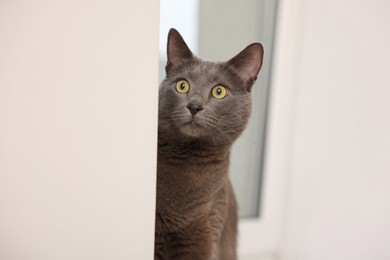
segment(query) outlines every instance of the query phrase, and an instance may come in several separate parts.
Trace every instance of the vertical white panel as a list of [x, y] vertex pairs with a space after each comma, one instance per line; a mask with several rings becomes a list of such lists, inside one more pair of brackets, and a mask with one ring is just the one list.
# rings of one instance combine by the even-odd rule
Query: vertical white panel
[[158, 38], [158, 1], [147, 0], [129, 1], [43, 1], [1, 1], [0, 6], [0, 242], [0, 259], [36, 260], [49, 259], [152, 259], [153, 253], [157, 116]]
[[[390, 239], [390, 189], [390, 123], [389, 116], [390, 106], [389, 99], [390, 93], [388, 72], [390, 65], [390, 36], [387, 25], [390, 21], [388, 13], [390, 6], [388, 1], [349, 1], [345, 0], [317, 1], [298, 1], [283, 1], [282, 14], [287, 14], [291, 11], [297, 12], [302, 19], [301, 30], [292, 30], [290, 21], [283, 19], [281, 26], [283, 35], [278, 50], [282, 53], [292, 45], [299, 44], [293, 51], [296, 60], [289, 69], [295, 73], [295, 77], [285, 79], [281, 73], [276, 83], [280, 90], [276, 93], [274, 107], [284, 107], [284, 95], [289, 95], [295, 104], [292, 115], [293, 121], [285, 128], [290, 130], [291, 140], [286, 148], [281, 145], [279, 149], [291, 149], [291, 159], [280, 162], [290, 166], [286, 170], [289, 183], [287, 200], [286, 229], [282, 259], [291, 260], [343, 260], [390, 259], [389, 243]], [[292, 57], [279, 55], [278, 59], [280, 63]], [[303, 6], [301, 9], [288, 9], [289, 5]], [[285, 114], [286, 123], [291, 119]], [[289, 75], [287, 69], [284, 74]]]

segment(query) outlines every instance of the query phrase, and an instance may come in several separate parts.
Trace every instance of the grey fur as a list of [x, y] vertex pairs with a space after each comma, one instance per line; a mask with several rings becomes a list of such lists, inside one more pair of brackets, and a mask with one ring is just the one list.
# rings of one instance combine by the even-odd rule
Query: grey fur
[[[243, 131], [249, 119], [251, 108], [251, 88], [261, 68], [263, 52], [261, 43], [254, 43], [227, 62], [214, 62], [204, 61], [194, 56], [176, 29], [171, 29], [168, 36], [168, 62], [166, 68], [167, 76], [160, 86], [159, 105], [157, 196], [155, 239], [155, 259], [167, 259], [232, 260], [236, 259], [237, 229], [237, 206], [228, 173], [230, 149], [233, 143]], [[211, 89], [217, 85], [224, 85], [229, 91], [224, 99], [216, 99], [211, 94]], [[182, 79], [188, 80], [190, 87], [189, 92], [184, 94], [178, 93], [175, 87], [177, 82]], [[199, 109], [191, 111], [191, 106]]]

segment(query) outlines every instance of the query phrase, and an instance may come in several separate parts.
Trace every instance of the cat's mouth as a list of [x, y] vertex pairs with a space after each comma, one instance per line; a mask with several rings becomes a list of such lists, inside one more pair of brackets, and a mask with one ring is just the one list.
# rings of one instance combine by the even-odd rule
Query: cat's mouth
[[203, 124], [201, 119], [195, 116], [190, 119], [186, 121], [183, 123], [181, 128], [183, 133], [190, 136], [197, 137], [203, 136], [207, 134], [207, 131], [204, 124]]
[[192, 118], [184, 123], [184, 126], [202, 127], [204, 126], [201, 124], [201, 120], [200, 119], [196, 117], [192, 117]]

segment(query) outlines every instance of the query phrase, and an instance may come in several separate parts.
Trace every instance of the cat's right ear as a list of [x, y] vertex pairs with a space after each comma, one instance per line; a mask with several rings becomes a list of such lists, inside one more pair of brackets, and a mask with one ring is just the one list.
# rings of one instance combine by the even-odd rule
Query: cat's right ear
[[190, 59], [194, 56], [193, 55], [191, 51], [180, 34], [176, 29], [172, 28], [171, 28], [168, 34], [167, 55], [167, 57], [166, 72], [168, 76], [171, 74], [175, 67], [177, 67], [184, 63], [186, 60]]
[[253, 43], [245, 48], [245, 49], [238, 54], [227, 62], [227, 66], [229, 66], [243, 81], [248, 91], [251, 91], [252, 86], [256, 80], [262, 66], [263, 60], [264, 49], [262, 43]]

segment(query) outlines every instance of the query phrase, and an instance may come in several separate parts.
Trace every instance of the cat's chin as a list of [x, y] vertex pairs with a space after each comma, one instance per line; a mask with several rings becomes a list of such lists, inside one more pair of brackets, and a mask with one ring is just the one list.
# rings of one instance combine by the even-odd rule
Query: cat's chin
[[198, 138], [207, 137], [210, 133], [205, 127], [195, 121], [189, 121], [191, 122], [184, 123], [180, 128], [182, 134], [186, 136], [194, 138]]

